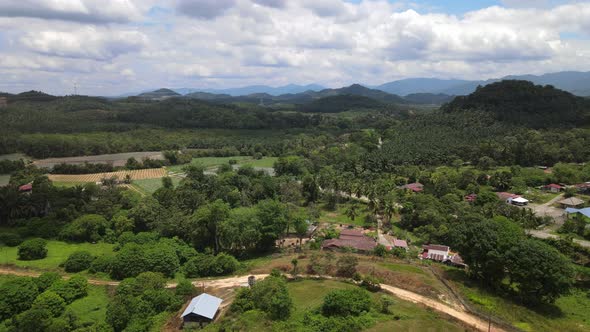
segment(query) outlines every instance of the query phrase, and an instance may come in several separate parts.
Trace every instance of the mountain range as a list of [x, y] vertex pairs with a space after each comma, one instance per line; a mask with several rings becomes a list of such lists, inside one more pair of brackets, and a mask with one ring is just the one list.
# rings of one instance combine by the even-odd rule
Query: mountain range
[[[370, 88], [401, 96], [426, 93], [453, 96], [470, 94], [480, 85], [484, 86], [488, 84], [504, 80], [526, 80], [538, 85], [550, 85], [579, 96], [590, 96], [590, 72], [565, 71], [540, 75], [513, 75], [485, 80], [473, 80], [426, 78], [411, 78], [394, 81], [375, 86], [365, 85]], [[312, 91], [318, 92], [327, 89], [319, 84], [298, 85], [290, 84], [285, 86], [273, 87], [262, 85], [256, 85], [236, 88], [222, 89], [208, 89], [180, 88], [170, 89], [182, 95], [198, 92], [234, 96], [243, 96], [262, 93], [274, 96], [289, 94], [297, 94]], [[125, 94], [127, 96], [136, 94]]]

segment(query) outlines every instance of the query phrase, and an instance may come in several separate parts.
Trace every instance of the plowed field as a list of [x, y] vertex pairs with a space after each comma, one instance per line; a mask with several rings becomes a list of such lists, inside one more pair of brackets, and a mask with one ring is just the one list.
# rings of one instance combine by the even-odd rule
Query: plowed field
[[100, 182], [104, 178], [110, 178], [115, 176], [122, 180], [128, 174], [130, 175], [132, 180], [150, 179], [159, 178], [165, 177], [167, 174], [166, 170], [162, 168], [156, 169], [146, 169], [138, 170], [122, 171], [103, 173], [86, 174], [74, 175], [66, 175], [52, 174], [48, 175], [49, 179], [53, 181], [60, 182]]

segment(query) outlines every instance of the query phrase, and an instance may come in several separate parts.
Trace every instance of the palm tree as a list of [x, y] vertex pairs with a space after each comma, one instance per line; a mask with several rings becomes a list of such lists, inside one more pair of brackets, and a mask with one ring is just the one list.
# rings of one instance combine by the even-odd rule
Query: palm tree
[[388, 201], [388, 202], [385, 203], [384, 208], [384, 214], [386, 218], [387, 222], [391, 222], [392, 217], [395, 212], [396, 209], [394, 204]]
[[349, 206], [347, 210], [346, 209], [346, 214], [353, 222], [355, 219], [358, 215], [357, 207], [356, 204], [352, 204], [354, 205]]

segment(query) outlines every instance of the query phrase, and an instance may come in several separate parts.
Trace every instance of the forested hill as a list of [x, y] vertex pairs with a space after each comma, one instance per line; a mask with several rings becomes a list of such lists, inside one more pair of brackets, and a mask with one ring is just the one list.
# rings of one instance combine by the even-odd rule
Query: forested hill
[[484, 87], [478, 87], [475, 92], [467, 96], [460, 96], [442, 107], [443, 112], [483, 111], [492, 113], [497, 120], [537, 128], [568, 126], [574, 125], [579, 126], [587, 124], [590, 117], [590, 101], [581, 97], [577, 97], [567, 92], [557, 89], [552, 86], [539, 86], [527, 81], [515, 80], [506, 80], [496, 83], [490, 84]]

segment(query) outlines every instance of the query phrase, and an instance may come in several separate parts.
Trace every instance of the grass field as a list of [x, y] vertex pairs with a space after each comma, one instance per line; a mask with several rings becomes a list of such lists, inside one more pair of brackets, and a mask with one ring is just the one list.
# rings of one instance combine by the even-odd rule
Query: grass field
[[59, 270], [59, 265], [65, 261], [70, 254], [76, 251], [83, 250], [88, 251], [97, 256], [108, 253], [112, 253], [114, 245], [105, 243], [89, 244], [91, 243], [68, 243], [59, 241], [49, 240], [47, 243], [48, 254], [46, 258], [40, 260], [26, 261], [17, 260], [17, 247], [12, 247], [0, 246], [0, 264], [10, 264], [18, 267], [29, 268], [39, 270], [50, 270], [55, 271]]
[[4, 186], [8, 184], [10, 179], [10, 175], [6, 174], [0, 174], [0, 186]]
[[534, 308], [528, 308], [507, 298], [501, 297], [483, 289], [467, 279], [464, 272], [456, 270], [449, 270], [445, 273], [454, 283], [462, 294], [478, 309], [484, 312], [490, 312], [494, 315], [510, 323], [524, 331], [590, 331], [590, 297], [587, 290], [575, 290], [569, 295], [561, 297], [552, 305], [544, 305]]
[[[225, 164], [228, 164], [230, 160], [236, 160], [238, 165], [250, 165], [254, 167], [269, 168], [273, 167], [274, 163], [278, 158], [274, 157], [265, 157], [261, 159], [257, 160], [249, 156], [234, 156], [232, 157], [205, 157], [195, 158], [191, 161], [190, 165], [200, 165], [206, 168], [210, 168], [218, 166]], [[167, 167], [168, 170], [172, 172], [181, 172], [183, 168], [187, 166], [186, 164], [184, 165], [178, 165]]]
[[[136, 180], [132, 181], [132, 184], [140, 190], [147, 194], [151, 194], [153, 193], [162, 186], [162, 180], [161, 178], [158, 178], [154, 179], [146, 179]], [[177, 177], [171, 177], [174, 186], [178, 185], [179, 182], [180, 184], [181, 179]]]
[[74, 164], [84, 164], [85, 162], [92, 163], [112, 163], [114, 167], [124, 166], [129, 158], [134, 158], [140, 161], [144, 158], [163, 160], [164, 158], [161, 152], [133, 152], [113, 154], [109, 154], [86, 156], [69, 157], [59, 158], [51, 158], [38, 160], [34, 161], [34, 164], [42, 168], [51, 168], [56, 165], [61, 163]]
[[79, 319], [81, 324], [84, 325], [91, 323], [105, 322], [106, 316], [106, 311], [109, 300], [109, 298], [106, 286], [99, 286], [89, 285], [88, 294], [86, 297], [74, 301], [69, 306]]
[[359, 215], [355, 219], [354, 221], [349, 218], [346, 214], [347, 206], [342, 204], [337, 206], [336, 211], [322, 210], [319, 220], [321, 222], [336, 224], [363, 226], [365, 225], [364, 218], [366, 211], [363, 209], [364, 205], [359, 205], [357, 210]]
[[0, 160], [9, 160], [13, 161], [21, 159], [27, 160], [30, 159], [30, 158], [23, 154], [19, 153], [16, 153], [12, 154], [8, 154], [0, 155]]

